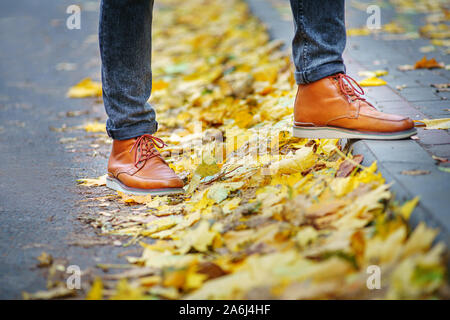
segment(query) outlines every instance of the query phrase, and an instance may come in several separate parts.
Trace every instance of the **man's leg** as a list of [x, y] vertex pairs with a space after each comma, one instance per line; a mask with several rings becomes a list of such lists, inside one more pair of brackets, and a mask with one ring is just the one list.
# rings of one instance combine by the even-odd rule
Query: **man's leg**
[[294, 19], [295, 29], [295, 33], [292, 45], [294, 63], [296, 68], [295, 77], [297, 84], [301, 84], [310, 83], [340, 72], [345, 73], [345, 67], [342, 56], [346, 43], [345, 14], [345, 7], [344, 0], [325, 0], [319, 1], [297, 0], [290, 1]]
[[151, 62], [151, 32], [153, 0], [102, 0], [101, 5], [99, 32], [99, 37], [102, 67], [103, 98], [106, 111], [109, 118], [107, 122], [107, 132], [113, 139], [122, 140], [138, 137], [143, 134], [153, 134], [157, 129], [154, 110], [147, 101], [150, 96], [152, 83]]
[[362, 97], [364, 91], [354, 79], [345, 74], [345, 67], [342, 57], [346, 41], [345, 18], [345, 0], [324, 0], [320, 1], [300, 0], [290, 0], [293, 13], [295, 26], [295, 35], [293, 41], [293, 58], [296, 69], [295, 78], [298, 85], [298, 90], [294, 108], [294, 136], [304, 138], [337, 138], [388, 139], [400, 139], [409, 137], [416, 133], [412, 119], [405, 117], [383, 113], [378, 111]]
[[150, 96], [152, 83], [151, 64], [151, 31], [153, 0], [102, 0], [101, 7], [99, 34], [102, 68], [103, 97], [105, 108], [109, 118], [107, 122], [107, 132], [113, 139], [112, 149], [108, 163], [108, 175], [106, 184], [109, 188], [129, 194], [146, 195], [160, 195], [182, 193], [183, 182], [166, 163], [159, 153], [155, 146], [164, 147], [162, 140], [153, 136], [157, 129], [154, 110], [147, 102]]

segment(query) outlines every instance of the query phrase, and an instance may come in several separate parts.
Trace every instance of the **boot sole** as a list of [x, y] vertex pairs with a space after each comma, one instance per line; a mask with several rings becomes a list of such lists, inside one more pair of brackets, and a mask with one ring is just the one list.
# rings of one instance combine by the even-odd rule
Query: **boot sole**
[[150, 189], [143, 189], [127, 187], [117, 179], [108, 176], [106, 179], [106, 186], [111, 189], [122, 192], [126, 194], [133, 195], [147, 195], [162, 196], [167, 195], [182, 194], [186, 191], [182, 188], [172, 188]]
[[417, 130], [414, 128], [408, 130], [396, 132], [381, 133], [377, 132], [363, 132], [338, 128], [328, 127], [302, 127], [293, 125], [293, 136], [299, 138], [322, 139], [320, 138], [329, 139], [360, 139], [383, 140], [394, 140], [405, 139], [417, 134]]

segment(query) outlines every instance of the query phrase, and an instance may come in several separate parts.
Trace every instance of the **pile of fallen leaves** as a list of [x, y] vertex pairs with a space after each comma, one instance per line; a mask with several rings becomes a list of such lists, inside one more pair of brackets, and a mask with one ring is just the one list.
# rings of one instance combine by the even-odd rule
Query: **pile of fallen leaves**
[[[98, 226], [104, 235], [128, 235], [131, 243], [139, 243], [145, 248], [141, 257], [128, 257], [130, 270], [124, 272], [119, 283], [96, 279], [86, 297], [93, 299], [106, 298], [219, 299], [388, 298], [398, 299], [439, 297], [439, 290], [445, 285], [444, 244], [431, 245], [438, 232], [421, 224], [412, 231], [408, 225], [409, 216], [418, 202], [417, 198], [402, 204], [396, 203], [375, 162], [368, 167], [361, 165], [362, 156], [354, 156], [337, 140], [312, 140], [293, 138], [291, 134], [292, 110], [295, 88], [289, 54], [280, 50], [280, 42], [271, 42], [262, 24], [249, 14], [246, 4], [239, 0], [210, 0], [206, 6], [203, 0], [164, 0], [156, 10], [153, 33], [153, 84], [152, 103], [156, 107], [160, 128], [157, 135], [170, 146], [161, 151], [171, 166], [186, 182], [186, 194], [179, 196], [150, 197], [121, 195], [121, 200], [130, 206], [129, 216], [120, 216], [121, 223], [114, 223], [114, 215], [108, 217], [108, 223]], [[87, 180], [87, 185], [103, 184], [105, 181]], [[377, 279], [371, 270], [379, 270]]]

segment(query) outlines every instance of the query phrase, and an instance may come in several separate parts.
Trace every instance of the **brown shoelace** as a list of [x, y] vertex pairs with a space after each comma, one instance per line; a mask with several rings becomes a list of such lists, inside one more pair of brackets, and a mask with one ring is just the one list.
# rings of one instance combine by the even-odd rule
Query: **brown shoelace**
[[129, 152], [132, 152], [133, 148], [135, 151], [135, 160], [136, 158], [135, 164], [136, 168], [141, 161], [145, 161], [157, 156], [160, 156], [160, 154], [156, 148], [156, 147], [161, 148], [167, 146], [162, 139], [153, 136], [149, 134], [145, 134], [137, 138], [133, 146]]
[[356, 100], [360, 100], [366, 103], [372, 107], [374, 108], [374, 106], [367, 101], [366, 100], [366, 99], [361, 96], [365, 94], [365, 93], [363, 89], [358, 83], [356, 80], [346, 74], [340, 73], [336, 75], [341, 91], [346, 95], [354, 102]]

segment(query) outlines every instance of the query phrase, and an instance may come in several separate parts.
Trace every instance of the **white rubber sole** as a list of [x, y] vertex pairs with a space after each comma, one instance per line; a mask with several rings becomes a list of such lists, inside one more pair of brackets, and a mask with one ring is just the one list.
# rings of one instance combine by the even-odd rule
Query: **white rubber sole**
[[128, 187], [126, 186], [118, 180], [108, 176], [106, 179], [106, 186], [111, 189], [122, 192], [126, 194], [133, 195], [148, 195], [161, 196], [168, 195], [181, 194], [186, 191], [182, 188], [174, 188], [152, 189], [140, 189]]
[[338, 128], [328, 127], [300, 127], [293, 125], [293, 136], [298, 138], [321, 139], [360, 139], [383, 140], [394, 140], [405, 139], [417, 134], [417, 130], [414, 128], [404, 131], [387, 133], [371, 132], [361, 132], [357, 131]]

